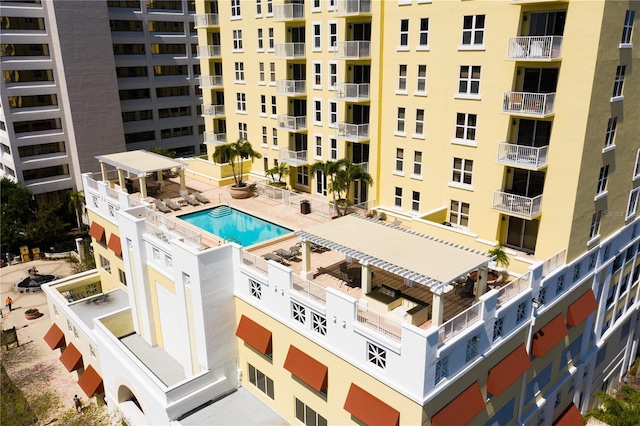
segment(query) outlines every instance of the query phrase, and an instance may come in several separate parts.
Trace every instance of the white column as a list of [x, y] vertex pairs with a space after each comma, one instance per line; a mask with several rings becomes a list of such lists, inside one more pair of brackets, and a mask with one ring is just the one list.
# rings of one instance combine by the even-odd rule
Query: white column
[[443, 322], [444, 302], [444, 295], [441, 289], [439, 289], [433, 292], [432, 307], [432, 325], [436, 326], [440, 326]]
[[478, 269], [477, 280], [475, 286], [476, 290], [475, 295], [475, 301], [479, 301], [481, 296], [486, 293], [487, 285], [487, 280], [488, 270], [486, 265]]
[[372, 289], [371, 265], [367, 263], [361, 263], [362, 268], [361, 269], [361, 285], [362, 291], [365, 295], [370, 293]]
[[146, 180], [146, 175], [144, 174], [140, 175], [138, 175], [139, 180], [139, 184], [141, 196], [142, 199], [145, 199], [147, 197]]
[[119, 185], [121, 189], [126, 189], [124, 172], [126, 171], [123, 169], [118, 169], [118, 173]]
[[185, 191], [186, 189], [185, 176], [185, 172], [184, 168], [180, 168], [179, 170], [180, 184], [180, 189], [181, 191]]
[[309, 241], [302, 241], [302, 268], [301, 275], [308, 279], [312, 273], [311, 268], [311, 253], [310, 249], [311, 245]]
[[103, 162], [100, 162], [100, 166], [101, 170], [102, 178], [103, 181], [108, 181], [107, 165]]

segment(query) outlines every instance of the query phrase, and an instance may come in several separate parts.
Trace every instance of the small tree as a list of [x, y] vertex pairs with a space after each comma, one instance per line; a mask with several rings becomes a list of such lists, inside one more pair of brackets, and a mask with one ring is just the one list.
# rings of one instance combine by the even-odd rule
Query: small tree
[[74, 213], [76, 215], [77, 225], [78, 228], [81, 228], [81, 217], [83, 209], [85, 202], [84, 194], [80, 191], [72, 191], [67, 191], [68, 203], [68, 208], [70, 213]]
[[620, 390], [620, 395], [617, 397], [609, 395], [603, 392], [597, 392], [593, 395], [601, 401], [599, 407], [588, 410], [585, 415], [585, 419], [593, 418], [603, 422], [611, 426], [621, 426], [636, 425], [640, 424], [640, 391], [633, 389], [631, 386], [625, 385]]
[[35, 205], [31, 191], [6, 178], [1, 178], [0, 183], [1, 213], [0, 222], [0, 238], [3, 244], [7, 246], [8, 250], [13, 250], [25, 242], [25, 232], [27, 228], [27, 224], [35, 217]]
[[497, 245], [488, 251], [488, 253], [491, 257], [495, 257], [495, 261], [498, 266], [502, 266], [505, 268], [509, 267], [510, 261], [509, 257], [503, 249], [503, 245]]
[[373, 178], [361, 165], [352, 163], [348, 161], [344, 161], [341, 165], [336, 174], [333, 182], [334, 190], [340, 194], [345, 201], [343, 215], [346, 215], [348, 210], [350, 190], [354, 182], [358, 181], [371, 186], [373, 185]]
[[337, 201], [338, 191], [335, 190], [334, 180], [338, 171], [347, 160], [346, 159], [342, 159], [337, 161], [330, 161], [324, 162], [318, 161], [311, 166], [310, 171], [311, 175], [315, 175], [318, 171], [322, 171], [324, 175], [328, 181], [328, 189], [331, 194], [333, 203], [336, 210], [336, 214], [340, 215], [339, 214], [339, 210], [337, 205]]
[[273, 186], [282, 187], [286, 186], [286, 182], [283, 181], [283, 177], [290, 176], [290, 171], [289, 166], [285, 163], [280, 163], [265, 171], [265, 175], [270, 177], [272, 181]]
[[262, 157], [261, 154], [253, 149], [251, 144], [246, 138], [240, 138], [235, 142], [223, 145], [217, 146], [214, 152], [214, 157], [226, 159], [231, 167], [235, 184], [233, 185], [236, 187], [243, 187], [247, 185], [243, 180], [244, 175], [243, 168], [244, 160], [249, 159], [253, 162], [254, 160]]
[[176, 156], [175, 152], [169, 150], [165, 148], [154, 146], [149, 149], [150, 152], [165, 156], [169, 158], [175, 158]]
[[60, 216], [59, 211], [62, 206], [60, 203], [55, 204], [41, 203], [37, 209], [37, 213], [33, 219], [28, 225], [26, 231], [26, 235], [31, 244], [48, 246], [56, 244], [65, 239], [66, 233], [65, 225]]

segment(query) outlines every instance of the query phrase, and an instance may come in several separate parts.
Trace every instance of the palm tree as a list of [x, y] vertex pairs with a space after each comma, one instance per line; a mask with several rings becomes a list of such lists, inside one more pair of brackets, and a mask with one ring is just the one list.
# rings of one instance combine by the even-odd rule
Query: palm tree
[[74, 191], [70, 190], [67, 191], [68, 203], [68, 209], [70, 213], [75, 213], [77, 221], [77, 227], [80, 228], [81, 226], [81, 216], [85, 202], [84, 194], [80, 191]]
[[495, 257], [495, 261], [498, 266], [503, 266], [506, 268], [509, 266], [510, 260], [508, 256], [501, 245], [497, 245], [488, 251], [488, 253], [491, 257]]
[[[284, 163], [280, 163], [269, 169], [265, 171], [265, 176], [269, 176], [272, 180], [272, 184], [277, 184], [277, 186], [286, 186], [286, 184], [282, 178], [290, 175], [290, 170], [288, 164]], [[277, 180], [275, 179], [277, 175]]]
[[343, 215], [346, 215], [348, 209], [350, 190], [354, 182], [358, 181], [371, 186], [373, 185], [373, 178], [361, 165], [352, 163], [349, 161], [344, 161], [336, 174], [333, 184], [335, 190], [341, 195], [344, 191], [344, 196], [342, 197], [345, 201]]
[[249, 159], [253, 162], [254, 160], [262, 157], [261, 154], [253, 149], [251, 144], [246, 138], [240, 138], [235, 142], [222, 145], [216, 147], [214, 153], [214, 157], [222, 158], [226, 158], [231, 167], [235, 183], [234, 187], [243, 187], [247, 185], [243, 181], [243, 168], [244, 160]]
[[334, 181], [337, 173], [347, 160], [346, 159], [342, 159], [337, 161], [325, 161], [327, 162], [318, 161], [311, 166], [310, 170], [310, 174], [315, 175], [318, 171], [322, 171], [324, 175], [328, 181], [328, 189], [332, 196], [332, 200], [337, 213], [339, 216], [339, 211], [336, 200], [338, 193], [335, 189]]
[[620, 390], [619, 397], [615, 397], [602, 392], [595, 393], [594, 396], [600, 400], [600, 407], [589, 409], [585, 414], [585, 419], [593, 418], [606, 423], [611, 426], [621, 426], [636, 425], [640, 424], [640, 392], [628, 385], [624, 385]]

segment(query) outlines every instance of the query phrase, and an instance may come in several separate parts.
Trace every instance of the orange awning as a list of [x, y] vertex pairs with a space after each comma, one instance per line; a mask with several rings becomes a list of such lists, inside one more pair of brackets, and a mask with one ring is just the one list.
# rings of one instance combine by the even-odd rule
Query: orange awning
[[446, 426], [467, 424], [479, 413], [485, 408], [485, 404], [478, 381], [474, 383], [438, 412], [431, 418], [431, 426]]
[[47, 332], [44, 337], [45, 342], [47, 343], [52, 350], [60, 348], [65, 346], [65, 338], [64, 334], [60, 328], [54, 323]]
[[92, 223], [89, 230], [89, 235], [95, 239], [100, 242], [105, 242], [105, 228], [95, 222], [92, 222]]
[[584, 426], [583, 418], [580, 412], [573, 402], [558, 418], [553, 424], [555, 426]]
[[68, 371], [71, 372], [83, 367], [83, 362], [81, 353], [78, 350], [72, 343], [69, 343], [65, 350], [62, 353], [59, 359]]
[[356, 385], [352, 383], [349, 390], [344, 406], [344, 409], [350, 413], [356, 418], [367, 425], [399, 425], [400, 413], [382, 401], [375, 397]]
[[586, 293], [569, 306], [567, 313], [567, 325], [574, 327], [581, 323], [593, 312], [598, 308], [598, 304], [591, 288]]
[[319, 392], [326, 392], [328, 381], [328, 368], [324, 365], [291, 344], [283, 367], [304, 382], [312, 388]]
[[272, 333], [267, 329], [263, 327], [254, 321], [243, 315], [242, 315], [235, 335], [243, 339], [248, 344], [261, 353], [265, 355], [272, 353]]
[[113, 251], [117, 256], [121, 256], [122, 252], [121, 242], [120, 237], [114, 234], [111, 234], [108, 242], [107, 247]]
[[487, 383], [487, 391], [495, 396], [499, 395], [504, 391], [529, 369], [531, 365], [530, 358], [527, 352], [524, 344], [522, 344], [497, 364], [489, 371]]
[[537, 357], [542, 357], [566, 336], [568, 335], [567, 329], [565, 325], [563, 314], [561, 313], [539, 330], [533, 337], [532, 350], [532, 354]]
[[80, 377], [77, 383], [87, 396], [89, 399], [96, 394], [100, 394], [104, 392], [104, 388], [103, 381], [101, 377], [93, 367], [90, 364]]

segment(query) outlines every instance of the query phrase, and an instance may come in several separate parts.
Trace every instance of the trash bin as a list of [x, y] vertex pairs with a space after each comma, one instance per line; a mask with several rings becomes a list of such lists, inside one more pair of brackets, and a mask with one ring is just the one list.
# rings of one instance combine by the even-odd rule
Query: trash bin
[[310, 202], [307, 200], [302, 200], [300, 204], [300, 213], [305, 215], [311, 213], [311, 209]]

